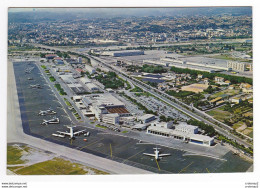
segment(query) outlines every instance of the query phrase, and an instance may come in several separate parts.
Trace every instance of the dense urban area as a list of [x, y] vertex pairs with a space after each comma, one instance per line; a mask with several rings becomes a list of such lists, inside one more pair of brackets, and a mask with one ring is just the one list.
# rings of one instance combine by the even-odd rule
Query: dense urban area
[[[50, 165], [65, 165], [67, 169], [56, 171], [50, 174], [87, 174], [130, 173], [198, 173], [221, 172], [239, 172], [252, 171], [253, 155], [253, 79], [252, 18], [250, 10], [240, 14], [232, 9], [231, 13], [219, 12], [201, 15], [145, 16], [84, 17], [80, 15], [62, 18], [61, 13], [57, 12], [57, 18], [30, 19], [30, 13], [9, 12], [8, 41], [8, 58], [13, 84], [9, 79], [8, 83], [17, 89], [21, 127], [24, 133], [50, 142], [54, 144], [67, 146], [68, 149], [78, 150], [74, 157], [64, 151], [62, 157], [56, 157], [54, 148], [50, 156], [44, 155], [45, 162], [37, 160], [33, 165], [25, 167], [26, 159], [31, 162], [30, 156], [34, 151], [39, 155], [45, 149], [31, 144], [30, 140], [19, 146], [8, 128], [8, 135], [11, 140], [8, 144], [8, 166], [9, 173], [24, 174], [45, 174], [44, 170], [38, 170], [45, 167], [51, 172]], [[84, 152], [92, 154], [98, 157], [95, 164], [86, 161], [81, 161], [79, 155]], [[190, 156], [198, 156], [213, 161], [212, 166], [196, 163], [196, 159]], [[98, 160], [114, 160], [115, 165], [106, 166]], [[170, 168], [176, 159], [181, 161], [179, 168]], [[25, 157], [21, 155], [21, 147], [27, 153]], [[34, 12], [35, 16], [41, 17], [41, 13]], [[235, 161], [245, 164], [240, 166]], [[166, 164], [159, 161], [163, 158]], [[17, 169], [17, 163], [22, 165]], [[155, 162], [150, 160], [155, 157]]]

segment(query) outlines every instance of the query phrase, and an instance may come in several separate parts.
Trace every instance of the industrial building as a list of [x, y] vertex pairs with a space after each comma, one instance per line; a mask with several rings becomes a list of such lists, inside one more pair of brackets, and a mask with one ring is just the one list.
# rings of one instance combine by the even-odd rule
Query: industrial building
[[120, 101], [111, 94], [109, 93], [106, 93], [102, 94], [92, 94], [83, 96], [82, 99], [83, 104], [86, 105], [99, 121], [103, 120], [102, 119], [102, 115], [107, 114], [118, 114], [120, 118], [121, 117], [126, 117], [131, 115], [125, 107], [125, 105], [124, 103]]
[[[182, 60], [171, 58], [167, 57], [169, 58], [162, 58], [160, 59], [160, 63], [157, 61], [149, 61], [147, 60], [143, 62], [145, 62], [155, 64], [159, 64], [167, 66], [174, 66], [180, 68], [185, 68], [202, 71], [213, 72], [220, 71], [224, 71], [222, 70], [228, 71], [232, 70], [231, 68], [223, 65], [223, 66], [214, 65], [206, 63], [193, 62], [184, 60]], [[167, 62], [167, 64], [164, 63]]]
[[89, 83], [85, 84], [85, 85], [90, 92], [95, 92], [99, 91], [99, 89], [95, 84], [91, 83]]
[[129, 56], [144, 55], [144, 51], [138, 50], [126, 50], [122, 51], [107, 51], [102, 53], [102, 55], [104, 55], [116, 57]]
[[161, 136], [174, 138], [175, 139], [182, 140], [189, 143], [199, 144], [205, 146], [211, 146], [214, 142], [214, 138], [212, 138], [208, 136], [196, 134], [192, 134], [187, 132], [184, 132], [176, 130], [170, 129], [155, 126], [151, 126], [147, 128], [147, 133], [150, 134]]
[[67, 85], [74, 93], [78, 95], [79, 94], [83, 94], [87, 92], [81, 84], [75, 79], [74, 79], [72, 74], [67, 74], [63, 75], [60, 75], [60, 77], [63, 81], [63, 82], [67, 84]]

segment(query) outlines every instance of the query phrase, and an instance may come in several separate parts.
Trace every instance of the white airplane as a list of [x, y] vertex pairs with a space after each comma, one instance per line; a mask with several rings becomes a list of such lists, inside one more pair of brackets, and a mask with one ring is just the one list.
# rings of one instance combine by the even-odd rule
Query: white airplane
[[43, 116], [56, 114], [56, 112], [50, 108], [49, 109], [44, 111], [40, 110], [39, 114], [37, 114]]
[[157, 147], [152, 149], [154, 149], [154, 154], [144, 153], [142, 154], [153, 157], [156, 159], [154, 160], [158, 160], [162, 159], [162, 157], [170, 156], [172, 154], [160, 154], [160, 153], [159, 149], [161, 148], [157, 148]]
[[80, 136], [78, 135], [84, 134], [84, 136], [88, 136], [91, 134], [88, 132], [85, 131], [87, 130], [82, 130], [75, 132], [74, 132], [73, 128], [75, 127], [67, 126], [67, 129], [68, 127], [70, 131], [68, 132], [66, 132], [58, 131], [56, 132], [60, 134], [51, 134], [54, 136], [62, 137], [69, 136], [69, 139], [73, 139], [77, 138], [74, 136]]
[[36, 88], [41, 89], [43, 87], [39, 84], [34, 84], [36, 85], [30, 85], [30, 88]]
[[43, 123], [41, 123], [42, 125], [53, 124], [59, 124], [59, 118], [55, 117], [51, 118], [53, 119], [47, 120], [43, 119]]

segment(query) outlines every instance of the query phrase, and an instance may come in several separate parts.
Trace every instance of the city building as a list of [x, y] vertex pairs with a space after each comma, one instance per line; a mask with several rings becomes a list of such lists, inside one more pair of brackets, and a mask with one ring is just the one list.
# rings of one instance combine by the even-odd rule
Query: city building
[[46, 54], [45, 57], [47, 59], [53, 59], [58, 56], [55, 54]]
[[242, 100], [242, 99], [238, 97], [233, 97], [235, 98], [231, 98], [231, 102], [234, 103], [238, 104], [243, 101]]
[[234, 70], [243, 72], [247, 69], [246, 68], [247, 63], [242, 62], [228, 61], [227, 63], [227, 67], [229, 68], [233, 68], [231, 69]]

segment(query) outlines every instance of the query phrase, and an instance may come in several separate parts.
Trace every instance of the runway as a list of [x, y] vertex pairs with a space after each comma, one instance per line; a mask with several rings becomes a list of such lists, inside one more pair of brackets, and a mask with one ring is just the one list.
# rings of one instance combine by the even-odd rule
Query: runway
[[106, 171], [113, 174], [151, 174], [151, 172], [131, 166], [114, 161], [104, 158], [100, 157], [84, 152], [70, 148], [31, 136], [24, 133], [23, 130], [21, 117], [18, 99], [16, 84], [13, 67], [13, 64], [10, 62], [8, 62], [8, 84], [7, 93], [8, 91], [7, 100], [7, 114], [8, 112], [7, 121], [7, 143], [22, 143], [30, 145], [62, 156], [66, 156], [66, 157], [83, 163], [90, 167], [91, 167]]

